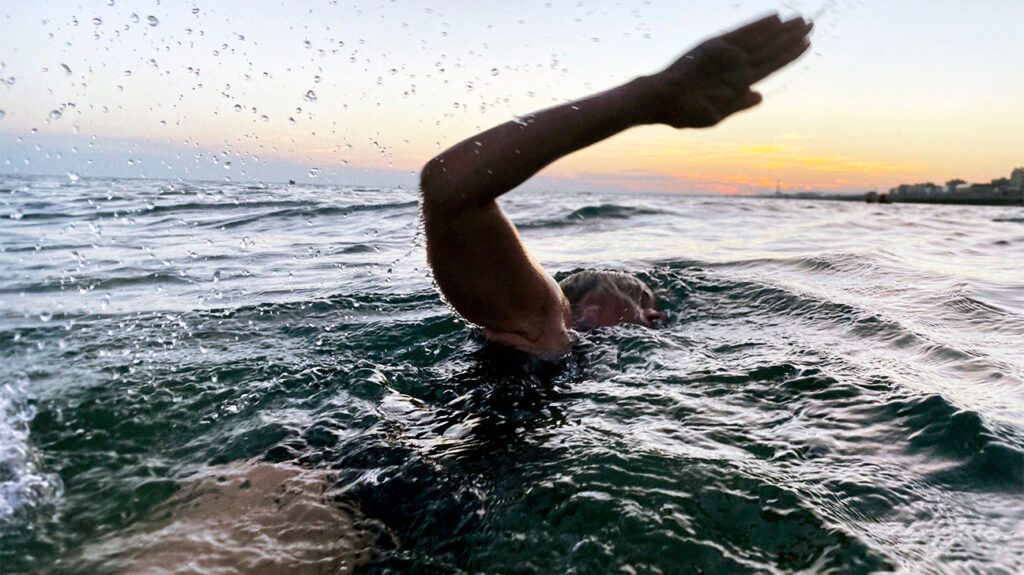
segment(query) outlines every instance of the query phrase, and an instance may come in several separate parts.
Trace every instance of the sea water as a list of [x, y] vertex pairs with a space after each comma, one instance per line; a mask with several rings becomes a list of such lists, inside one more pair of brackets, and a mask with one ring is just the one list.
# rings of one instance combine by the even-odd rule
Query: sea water
[[578, 269], [623, 269], [650, 283], [670, 317], [657, 330], [625, 325], [586, 333], [574, 353], [559, 363], [540, 364], [486, 343], [447, 307], [433, 288], [418, 231], [417, 193], [409, 189], [138, 180], [3, 177], [0, 184], [0, 558], [4, 573], [117, 571], [97, 558], [96, 544], [126, 548], [182, 494], [188, 479], [213, 469], [264, 462], [330, 477], [331, 498], [365, 526], [363, 568], [369, 572], [632, 573], [952, 572], [1020, 573], [1024, 568], [1024, 216], [1021, 208], [897, 205], [668, 195], [514, 192], [502, 201], [532, 253], [558, 278]]

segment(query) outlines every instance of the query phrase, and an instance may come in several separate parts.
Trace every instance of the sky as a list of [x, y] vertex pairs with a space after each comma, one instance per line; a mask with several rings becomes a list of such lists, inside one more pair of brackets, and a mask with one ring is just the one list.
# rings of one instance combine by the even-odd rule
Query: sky
[[753, 193], [775, 190], [861, 191], [923, 181], [989, 181], [1024, 165], [1024, 75], [1022, 71], [1024, 0], [752, 1], [669, 0], [611, 1], [385, 1], [193, 2], [173, 0], [40, 0], [0, 4], [0, 173], [314, 182], [415, 187], [417, 170], [437, 152], [488, 127], [658, 71], [701, 40], [772, 11], [814, 18], [812, 48], [801, 60], [757, 86], [765, 103], [707, 130], [679, 130], [656, 126], [635, 128], [548, 166], [531, 187], [690, 193]]

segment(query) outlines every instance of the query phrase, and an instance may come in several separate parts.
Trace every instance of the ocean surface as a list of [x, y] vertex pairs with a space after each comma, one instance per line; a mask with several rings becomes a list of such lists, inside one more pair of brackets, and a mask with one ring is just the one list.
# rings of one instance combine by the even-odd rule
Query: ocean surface
[[[0, 177], [0, 564], [4, 573], [98, 573], [122, 571], [132, 548], [174, 510], [196, 476], [263, 462], [328, 479], [327, 496], [353, 523], [323, 536], [363, 541], [358, 565], [369, 573], [1022, 573], [1024, 564], [1024, 214], [1021, 208], [901, 205], [625, 194], [514, 192], [503, 202], [533, 254], [558, 278], [581, 268], [631, 271], [652, 286], [671, 316], [659, 330], [627, 325], [590, 332], [564, 362], [542, 364], [486, 343], [448, 309], [432, 287], [422, 248], [415, 190], [132, 180]], [[282, 551], [275, 564], [286, 569], [295, 556]]]

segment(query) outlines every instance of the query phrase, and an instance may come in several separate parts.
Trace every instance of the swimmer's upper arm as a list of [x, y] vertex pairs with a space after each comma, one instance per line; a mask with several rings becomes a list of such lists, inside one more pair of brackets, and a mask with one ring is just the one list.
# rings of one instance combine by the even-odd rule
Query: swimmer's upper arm
[[428, 260], [438, 287], [450, 305], [469, 321], [481, 327], [494, 339], [531, 351], [557, 351], [554, 347], [568, 347], [567, 325], [570, 317], [567, 303], [558, 285], [526, 251], [515, 228], [493, 199], [460, 188], [460, 180], [454, 177], [435, 159], [425, 167], [421, 175], [422, 210]]

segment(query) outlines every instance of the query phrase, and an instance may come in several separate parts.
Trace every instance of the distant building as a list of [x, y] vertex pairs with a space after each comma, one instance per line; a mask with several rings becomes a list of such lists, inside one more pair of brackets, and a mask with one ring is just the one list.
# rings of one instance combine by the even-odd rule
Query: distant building
[[1024, 167], [1014, 169], [1011, 174], [1010, 181], [1010, 189], [1016, 191], [1024, 191]]
[[920, 183], [911, 185], [903, 184], [895, 188], [890, 189], [889, 196], [895, 201], [917, 200], [924, 199], [941, 194], [944, 189], [933, 183]]
[[973, 184], [967, 187], [962, 187], [957, 190], [957, 195], [958, 199], [978, 200], [992, 199], [998, 196], [998, 188], [990, 184]]
[[[939, 203], [985, 205], [1024, 205], [1024, 168], [1015, 168], [1009, 178], [996, 178], [985, 184], [969, 184], [960, 178], [947, 181], [943, 188], [933, 183], [902, 184], [889, 190], [888, 199], [893, 202], [920, 203]], [[867, 197], [867, 201], [884, 202], [885, 193], [873, 198]]]

